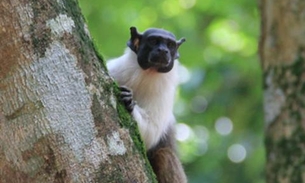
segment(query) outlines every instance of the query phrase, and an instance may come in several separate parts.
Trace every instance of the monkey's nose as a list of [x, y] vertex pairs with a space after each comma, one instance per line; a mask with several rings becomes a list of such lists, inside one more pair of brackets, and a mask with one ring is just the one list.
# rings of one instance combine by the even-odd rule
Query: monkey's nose
[[158, 52], [162, 54], [167, 54], [169, 51], [166, 49], [162, 48], [158, 48]]

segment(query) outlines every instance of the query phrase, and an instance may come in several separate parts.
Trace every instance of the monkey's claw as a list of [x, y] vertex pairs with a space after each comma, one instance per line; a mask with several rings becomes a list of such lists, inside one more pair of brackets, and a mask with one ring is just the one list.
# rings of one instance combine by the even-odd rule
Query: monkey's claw
[[120, 95], [120, 99], [123, 103], [125, 106], [127, 110], [127, 111], [131, 113], [133, 110], [136, 103], [133, 99], [133, 95], [131, 89], [128, 88], [124, 86], [120, 86], [119, 88], [121, 92]]

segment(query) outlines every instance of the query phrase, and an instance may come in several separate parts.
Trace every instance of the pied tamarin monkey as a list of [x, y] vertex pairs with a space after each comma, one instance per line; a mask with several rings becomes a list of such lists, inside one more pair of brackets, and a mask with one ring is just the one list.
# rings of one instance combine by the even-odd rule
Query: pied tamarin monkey
[[163, 29], [151, 28], [145, 31], [143, 34], [139, 33], [135, 27], [130, 27], [131, 37], [127, 43], [127, 47], [125, 52], [122, 56], [109, 61], [107, 65], [110, 75], [117, 81], [120, 86], [121, 94], [121, 99], [127, 109], [132, 115], [138, 124], [139, 130], [147, 150], [148, 158], [160, 183], [186, 183], [187, 181], [183, 168], [176, 154], [174, 125], [175, 119], [173, 112], [174, 97], [176, 88], [179, 82], [178, 71], [178, 57], [179, 59], [178, 47], [186, 40], [183, 38], [177, 41], [173, 34]]

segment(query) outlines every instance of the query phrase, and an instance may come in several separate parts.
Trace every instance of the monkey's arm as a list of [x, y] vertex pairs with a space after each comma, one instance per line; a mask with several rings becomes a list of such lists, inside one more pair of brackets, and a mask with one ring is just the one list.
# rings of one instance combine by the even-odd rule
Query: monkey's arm
[[[158, 144], [147, 152], [150, 163], [157, 177], [159, 183], [186, 183], [187, 179], [182, 166], [176, 154], [176, 146], [174, 124], [175, 119], [173, 115], [171, 119], [170, 125], [167, 130], [163, 137], [159, 140]], [[126, 87], [120, 87], [121, 93], [121, 98], [127, 110], [132, 113], [133, 116], [138, 123], [139, 128], [142, 132], [142, 137], [144, 137], [144, 142], [146, 138], [146, 146], [148, 141], [146, 134], [148, 133], [143, 133], [149, 126], [148, 117], [144, 111], [140, 107], [136, 105], [132, 98], [132, 91]], [[156, 129], [153, 128], [149, 128], [150, 132]], [[157, 138], [154, 136], [148, 138], [148, 139], [153, 140], [150, 138]]]
[[140, 132], [143, 140], [147, 150], [148, 149], [149, 149], [156, 145], [159, 141], [159, 140], [163, 135], [166, 131], [167, 127], [171, 124], [166, 123], [156, 124], [153, 120], [152, 122], [152, 117], [147, 114], [146, 110], [142, 109], [139, 105], [136, 104], [136, 101], [133, 100], [133, 94], [132, 90], [127, 87], [123, 86], [120, 86], [121, 94], [121, 100], [125, 106], [128, 112], [129, 111], [130, 112], [137, 123]]
[[133, 99], [133, 94], [131, 90], [128, 87], [124, 86], [120, 86], [119, 88], [121, 92], [121, 98], [120, 98], [128, 112], [131, 113], [134, 118], [138, 123], [138, 125], [140, 129], [140, 131], [145, 131], [147, 127], [148, 123], [148, 118], [149, 118], [145, 111], [139, 107]]
[[159, 183], [186, 183], [187, 179], [182, 166], [176, 154], [175, 140], [174, 137], [175, 137], [174, 132], [174, 126], [171, 126], [171, 127], [166, 135], [159, 143], [156, 147], [148, 151], [148, 157], [150, 162], [157, 177]]

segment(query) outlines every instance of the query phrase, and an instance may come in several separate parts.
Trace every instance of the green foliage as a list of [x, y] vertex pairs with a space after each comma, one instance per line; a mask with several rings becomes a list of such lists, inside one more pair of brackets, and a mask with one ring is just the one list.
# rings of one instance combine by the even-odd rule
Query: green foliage
[[121, 55], [129, 38], [129, 28], [134, 25], [142, 32], [149, 27], [157, 27], [169, 30], [175, 34], [177, 38], [185, 37], [188, 41], [180, 47], [181, 62], [185, 67], [180, 73], [186, 82], [182, 84], [178, 92], [175, 108], [175, 114], [179, 123], [177, 127], [177, 137], [179, 141], [179, 149], [190, 183], [264, 183], [264, 177], [263, 173], [265, 160], [263, 144], [262, 85], [262, 75], [257, 55], [257, 45], [259, 30], [259, 21], [256, 1], [240, 0], [233, 1], [189, 0], [124, 1], [116, 0], [109, 1], [90, 0], [81, 0], [80, 4], [87, 20], [91, 34], [102, 53], [106, 59]]

